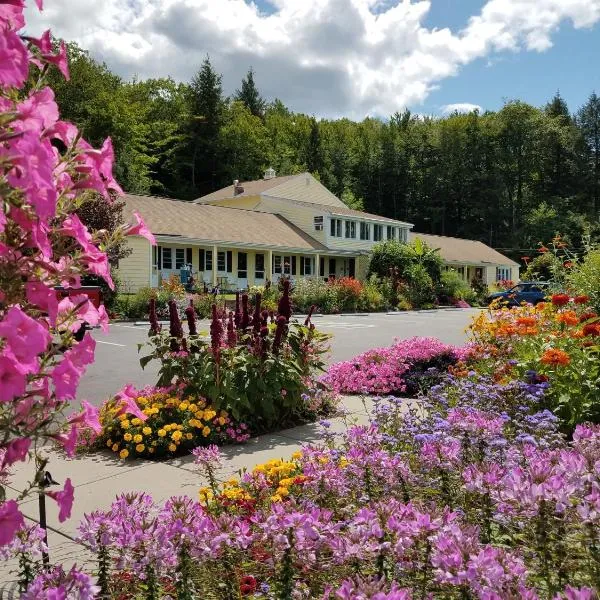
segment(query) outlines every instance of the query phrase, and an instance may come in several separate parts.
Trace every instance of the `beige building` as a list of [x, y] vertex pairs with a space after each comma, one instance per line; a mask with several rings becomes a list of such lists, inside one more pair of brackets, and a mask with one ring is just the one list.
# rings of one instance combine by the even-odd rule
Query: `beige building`
[[[366, 276], [371, 248], [378, 242], [390, 239], [410, 241], [412, 224], [350, 209], [308, 173], [277, 178], [270, 168], [261, 180], [234, 184], [191, 202], [146, 196], [125, 195], [125, 217], [129, 218], [138, 211], [158, 241], [154, 248], [142, 237], [132, 237], [129, 241], [134, 252], [120, 262], [118, 271], [125, 291], [135, 291], [143, 287], [157, 287], [165, 279], [189, 264], [196, 281], [230, 290], [260, 285], [285, 275], [292, 278], [309, 277], [351, 276], [361, 279]], [[442, 255], [448, 263], [464, 269], [465, 278], [470, 277], [473, 269], [484, 268], [484, 279], [491, 281], [496, 278], [496, 268], [518, 269], [518, 265], [479, 242], [432, 236], [419, 236], [425, 238], [436, 238], [429, 245], [440, 248]], [[495, 263], [471, 262], [465, 244], [477, 244], [494, 255]], [[446, 252], [446, 246], [456, 246], [458, 253]]]

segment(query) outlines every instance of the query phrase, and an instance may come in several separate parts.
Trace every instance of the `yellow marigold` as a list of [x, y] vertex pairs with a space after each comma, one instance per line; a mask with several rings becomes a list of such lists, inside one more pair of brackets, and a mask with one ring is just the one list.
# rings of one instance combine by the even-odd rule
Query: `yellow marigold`
[[135, 448], [136, 452], [140, 453], [144, 452], [145, 448], [145, 445], [143, 444], [137, 444]]
[[158, 403], [153, 403], [152, 405], [152, 409], [158, 411], [161, 407], [162, 409], [162, 405]]
[[213, 410], [208, 409], [204, 411], [203, 418], [206, 421], [210, 421], [218, 414]]
[[113, 444], [111, 448], [113, 452], [116, 452], [119, 448], [119, 444], [115, 443], [116, 444]]
[[113, 443], [112, 440], [108, 439], [110, 440], [107, 440], [107, 444], [106, 442], [107, 447], [111, 447]]
[[295, 483], [293, 478], [284, 478], [279, 481], [279, 486], [281, 487], [288, 488]]
[[278, 495], [281, 497], [285, 497], [289, 495], [289, 491], [288, 488], [280, 486], [276, 491], [276, 495]]
[[228, 412], [225, 410], [221, 410], [220, 412], [220, 416], [225, 417], [225, 418], [228, 417]]
[[142, 411], [145, 415], [150, 416], [153, 414], [153, 410], [150, 408], [146, 408]]
[[143, 437], [141, 434], [137, 434], [133, 436], [133, 439], [134, 443], [138, 444], [142, 442], [143, 441]]
[[206, 401], [204, 399], [200, 399], [197, 403], [199, 407], [203, 409], [206, 405]]
[[183, 429], [183, 425], [179, 424], [176, 426], [177, 430], [182, 431]]
[[126, 420], [121, 421], [121, 426], [124, 430], [125, 429], [129, 428], [130, 424], [129, 420], [125, 419]]
[[265, 465], [261, 464], [257, 465], [253, 468], [253, 470], [254, 472], [259, 473], [264, 473], [266, 472], [266, 468]]
[[193, 437], [192, 433], [189, 433], [189, 432], [185, 434], [185, 436], [187, 440], [191, 440]]
[[189, 425], [193, 427], [198, 428], [202, 426], [200, 422], [196, 419], [190, 419], [189, 421]]
[[292, 459], [296, 460], [300, 460], [302, 457], [303, 456], [301, 451], [297, 451], [292, 454]]
[[175, 441], [179, 441], [182, 437], [182, 435], [181, 431], [177, 430], [178, 431], [173, 432], [171, 436], [171, 439]]
[[170, 445], [169, 443], [168, 449], [169, 451], [174, 452], [178, 449], [177, 448], [176, 444], [172, 443]]
[[125, 413], [123, 413], [118, 416], [118, 419], [122, 421], [126, 419], [127, 419], [127, 414]]
[[136, 426], [140, 425], [142, 421], [141, 420], [141, 419], [136, 417], [132, 419], [131, 422], [132, 425]]
[[145, 435], [150, 435], [152, 433], [152, 429], [149, 427], [147, 426], [142, 429], [142, 433]]
[[179, 410], [183, 411], [188, 409], [189, 405], [187, 402], [181, 402], [179, 405]]
[[159, 437], [165, 437], [167, 432], [165, 431], [167, 430], [160, 428], [157, 433]]
[[204, 487], [199, 489], [199, 499], [200, 503], [206, 503], [212, 499], [213, 497], [213, 493], [211, 489], [207, 487]]
[[218, 421], [219, 425], [223, 426], [226, 422], [226, 419], [223, 417], [219, 417], [217, 421]]
[[349, 463], [348, 459], [346, 457], [342, 456], [339, 461], [339, 465], [341, 468], [345, 468]]
[[198, 406], [194, 403], [191, 403], [189, 406], [189, 410], [194, 413], [198, 410]]
[[142, 396], [143, 397], [138, 397], [137, 400], [138, 404], [144, 405], [145, 404], [149, 401], [148, 400], [147, 398]]
[[271, 496], [271, 501], [274, 502], [280, 502], [282, 501], [282, 497], [280, 495], [276, 494]]
[[126, 442], [130, 442], [131, 441], [133, 436], [132, 435], [132, 434], [128, 432], [124, 434], [123, 438]]
[[125, 459], [128, 457], [129, 453], [127, 449], [123, 449], [119, 454], [119, 455], [121, 459]]
[[206, 437], [211, 434], [211, 430], [209, 427], [205, 426], [202, 430], [202, 434], [205, 438]]

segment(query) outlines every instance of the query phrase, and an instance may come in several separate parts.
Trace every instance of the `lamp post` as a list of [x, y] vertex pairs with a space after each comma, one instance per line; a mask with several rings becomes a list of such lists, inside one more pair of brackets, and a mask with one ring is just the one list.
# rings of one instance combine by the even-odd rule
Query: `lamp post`
[[[39, 522], [40, 526], [44, 531], [44, 543], [46, 548], [48, 547], [47, 530], [46, 503], [46, 498], [45, 489], [53, 485], [59, 485], [52, 477], [49, 471], [45, 471], [39, 485], [38, 499], [39, 509]], [[42, 554], [43, 563], [45, 568], [49, 568], [49, 554], [45, 550]]]

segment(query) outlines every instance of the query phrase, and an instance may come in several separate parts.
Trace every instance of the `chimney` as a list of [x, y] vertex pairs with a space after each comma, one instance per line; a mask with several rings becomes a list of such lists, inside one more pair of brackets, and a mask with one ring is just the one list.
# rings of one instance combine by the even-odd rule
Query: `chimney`
[[237, 179], [233, 181], [234, 193], [234, 197], [243, 193], [244, 193], [244, 188], [240, 185], [239, 180], [238, 181]]
[[276, 173], [274, 169], [271, 168], [273, 167], [269, 167], [265, 172], [264, 175], [264, 179], [267, 180], [274, 178], [276, 175]]

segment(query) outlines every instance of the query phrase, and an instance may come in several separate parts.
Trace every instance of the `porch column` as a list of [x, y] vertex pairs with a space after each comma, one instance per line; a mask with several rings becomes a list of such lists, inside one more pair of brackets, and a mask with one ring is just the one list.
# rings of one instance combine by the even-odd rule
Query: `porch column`
[[217, 284], [217, 254], [218, 250], [216, 245], [215, 244], [212, 248], [213, 259], [212, 266], [212, 284], [214, 288]]
[[272, 281], [273, 275], [273, 252], [274, 251], [270, 250], [267, 253], [267, 260], [265, 278], [265, 284], [267, 280]]
[[315, 275], [318, 279], [321, 275], [320, 270], [320, 254], [316, 254], [315, 263]]

